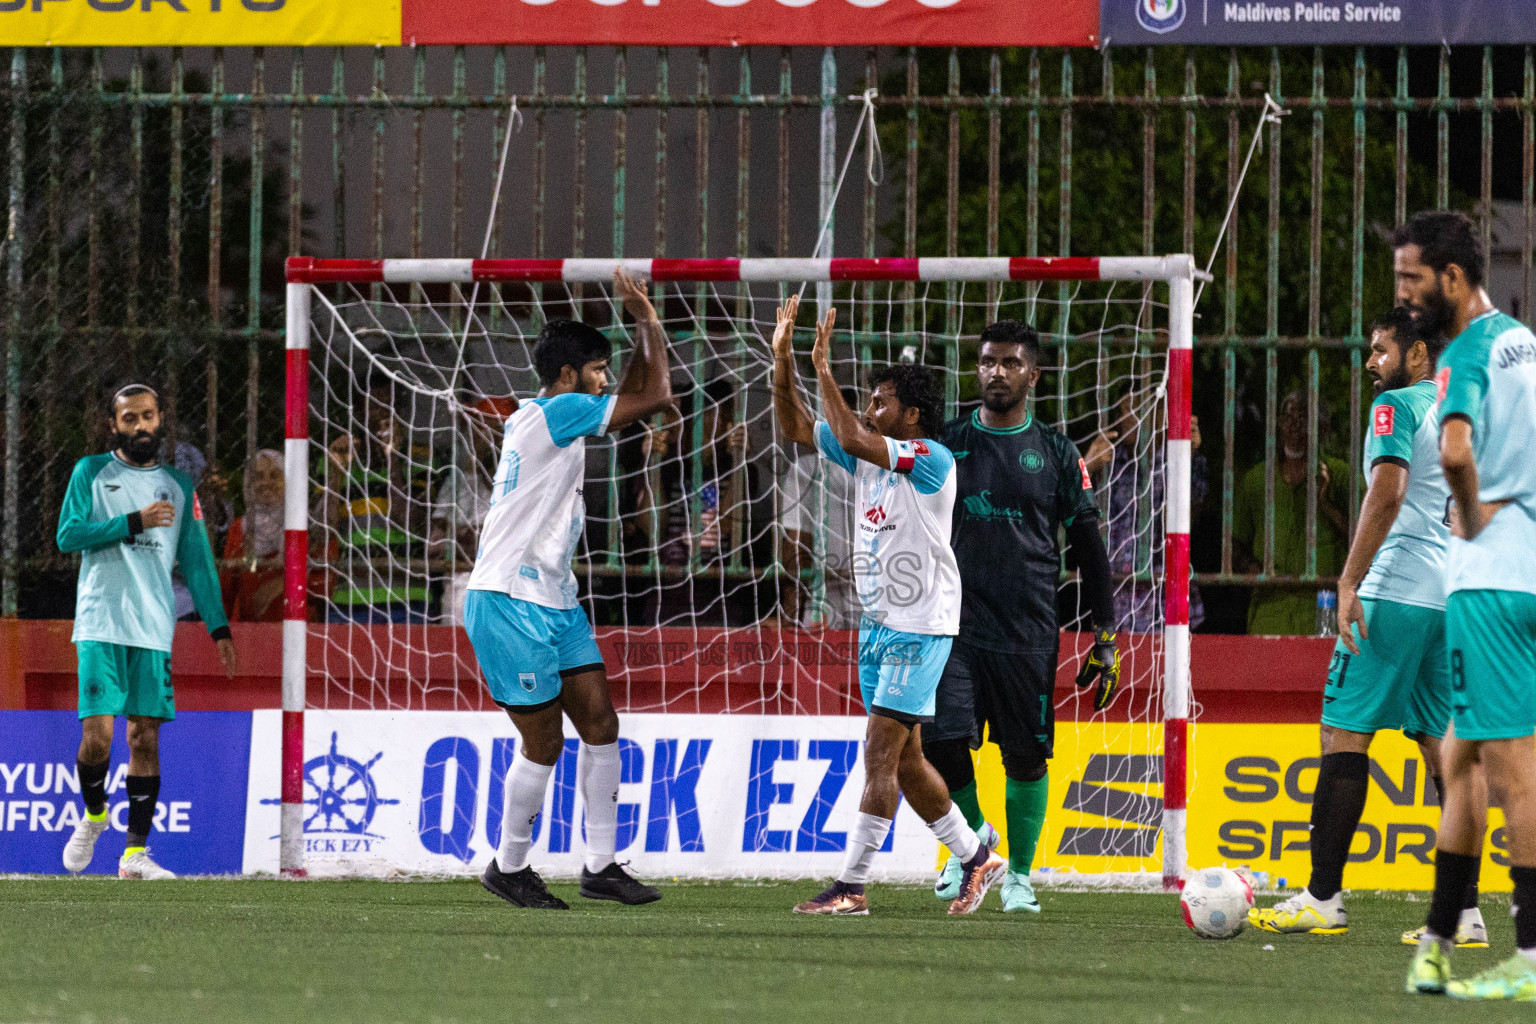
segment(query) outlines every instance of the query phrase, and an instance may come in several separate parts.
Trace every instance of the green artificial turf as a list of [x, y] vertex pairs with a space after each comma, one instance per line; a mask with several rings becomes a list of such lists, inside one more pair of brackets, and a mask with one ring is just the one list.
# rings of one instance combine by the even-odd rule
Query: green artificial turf
[[[995, 894], [974, 918], [952, 919], [925, 888], [874, 886], [869, 918], [792, 917], [789, 906], [819, 889], [815, 883], [669, 884], [660, 903], [634, 909], [580, 900], [569, 883], [551, 886], [575, 905], [570, 912], [520, 912], [487, 895], [474, 881], [408, 883], [241, 881], [122, 882], [112, 879], [0, 879], [0, 1022], [296, 1021], [582, 1021], [944, 1022], [1373, 1021], [1536, 1020], [1536, 1006], [1471, 1005], [1401, 993], [1409, 950], [1398, 943], [1400, 932], [1422, 921], [1425, 904], [1397, 896], [1358, 894], [1349, 899], [1351, 931], [1340, 937], [1280, 936], [1252, 930], [1224, 943], [1197, 939], [1182, 925], [1175, 897], [1154, 894], [1042, 892], [1043, 916], [1003, 915]], [[1469, 974], [1512, 952], [1507, 897], [1484, 900], [1494, 948], [1457, 952], [1453, 968]]]

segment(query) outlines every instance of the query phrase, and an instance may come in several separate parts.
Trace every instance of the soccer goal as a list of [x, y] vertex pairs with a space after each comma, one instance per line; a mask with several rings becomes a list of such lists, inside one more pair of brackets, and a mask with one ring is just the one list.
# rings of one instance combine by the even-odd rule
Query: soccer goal
[[[1102, 714], [1071, 683], [1092, 642], [1072, 565], [1063, 563], [1057, 600], [1061, 627], [1052, 802], [1036, 868], [1089, 875], [1128, 873], [1173, 886], [1185, 865], [1186, 748], [1191, 712], [1189, 638], [1193, 259], [1180, 256], [1118, 258], [726, 259], [290, 259], [287, 269], [286, 524], [279, 861], [283, 872], [464, 871], [494, 848], [514, 729], [487, 696], [461, 623], [464, 591], [498, 463], [502, 420], [539, 391], [530, 354], [541, 325], [557, 316], [586, 320], [612, 339], [612, 372], [622, 377], [632, 330], [611, 290], [616, 266], [646, 281], [669, 339], [675, 409], [587, 444], [586, 523], [574, 566], [624, 723], [619, 848], [641, 874], [676, 876], [830, 875], [856, 802], [861, 730], [847, 488], [813, 457], [776, 437], [770, 389], [775, 306], [799, 290], [807, 307], [839, 309], [832, 359], [842, 385], [862, 405], [870, 369], [898, 361], [928, 365], [943, 378], [947, 416], [971, 415], [979, 402], [974, 365], [980, 328], [1005, 317], [1034, 323], [1042, 339], [1042, 369], [1030, 414], [1076, 442], [1095, 493], [1114, 576], [1124, 670], [1120, 698]], [[534, 860], [563, 866], [579, 830], [574, 745], [557, 771]], [[934, 868], [932, 842], [892, 861], [909, 874]], [[809, 355], [813, 321], [807, 310], [796, 350]], [[896, 843], [927, 836], [897, 824]], [[978, 770], [986, 806], [988, 747]]]

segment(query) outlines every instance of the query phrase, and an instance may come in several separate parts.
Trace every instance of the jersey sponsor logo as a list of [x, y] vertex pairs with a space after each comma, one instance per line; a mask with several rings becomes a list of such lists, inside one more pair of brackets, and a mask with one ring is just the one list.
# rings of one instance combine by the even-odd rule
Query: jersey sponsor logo
[[1450, 366], [1440, 368], [1435, 378], [1437, 390], [1437, 402], [1443, 402], [1447, 394], [1451, 373]]
[[1079, 457], [1078, 464], [1081, 472], [1082, 486], [1085, 491], [1091, 491], [1093, 486], [1090, 474], [1086, 467], [1085, 459]]
[[1026, 472], [1036, 473], [1043, 469], [1045, 462], [1043, 455], [1035, 449], [1026, 449], [1019, 455], [1019, 463]]
[[105, 489], [110, 492], [114, 492], [120, 489], [121, 485], [113, 484], [104, 484]]
[[1394, 430], [1395, 410], [1393, 406], [1387, 405], [1380, 405], [1375, 407], [1373, 414], [1373, 436], [1387, 436], [1392, 434]]
[[930, 449], [923, 440], [916, 440], [911, 442], [913, 451], [918, 455], [923, 456], [931, 455]]
[[989, 490], [984, 490], [978, 494], [965, 496], [962, 501], [967, 519], [994, 519], [1021, 522], [1025, 519], [1021, 509], [998, 506], [992, 503]]
[[887, 513], [883, 506], [878, 505], [870, 508], [865, 512], [864, 517], [867, 521], [876, 526], [882, 525], [885, 521], [887, 517]]

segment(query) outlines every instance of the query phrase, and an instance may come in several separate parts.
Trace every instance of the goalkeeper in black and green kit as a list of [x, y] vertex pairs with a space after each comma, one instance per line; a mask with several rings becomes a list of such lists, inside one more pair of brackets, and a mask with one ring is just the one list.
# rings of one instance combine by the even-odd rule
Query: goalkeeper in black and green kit
[[123, 878], [165, 879], [175, 875], [152, 860], [145, 846], [154, 821], [159, 790], [159, 727], [176, 716], [170, 668], [175, 622], [171, 569], [179, 565], [196, 607], [216, 643], [226, 673], [236, 672], [236, 656], [221, 601], [219, 582], [202, 514], [189, 477], [157, 461], [162, 443], [159, 398], [149, 386], [128, 385], [112, 396], [110, 452], [81, 459], [74, 467], [60, 516], [57, 539], [61, 553], [82, 553], [73, 634], [78, 656], [79, 704], [82, 738], [76, 766], [86, 815], [78, 821], [62, 855], [68, 871], [81, 872], [91, 863], [97, 838], [109, 825], [106, 787], [115, 716], [128, 718], [127, 843], [118, 868]]
[[[924, 729], [924, 754], [942, 776], [972, 828], [994, 847], [1000, 838], [980, 813], [971, 750], [980, 746], [983, 732], [1000, 748], [1007, 782], [1005, 795], [1009, 866], [1001, 891], [1005, 912], [1040, 912], [1029, 875], [1048, 802], [1048, 765], [1054, 743], [1054, 687], [1059, 647], [1056, 597], [1061, 570], [1058, 529], [1064, 529], [1077, 561], [1095, 629], [1095, 643], [1076, 680], [1080, 687], [1094, 686], [1093, 707], [1101, 711], [1113, 701], [1119, 679], [1110, 570], [1087, 470], [1072, 441], [1030, 415], [1028, 394], [1040, 375], [1037, 331], [1021, 321], [1002, 320], [981, 332], [977, 365], [982, 407], [947, 424], [941, 440], [955, 455], [958, 481], [951, 540], [963, 585], [959, 632], [937, 691], [936, 720]], [[952, 900], [961, 875], [952, 856], [934, 886], [937, 897]]]

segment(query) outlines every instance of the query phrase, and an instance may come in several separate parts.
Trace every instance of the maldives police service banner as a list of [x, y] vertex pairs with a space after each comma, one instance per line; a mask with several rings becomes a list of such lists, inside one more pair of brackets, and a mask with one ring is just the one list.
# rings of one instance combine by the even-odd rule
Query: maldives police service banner
[[1509, 44], [1536, 43], [1536, 3], [1531, 0], [1101, 0], [1100, 30], [1106, 45], [1206, 44], [1227, 45], [1410, 45]]

